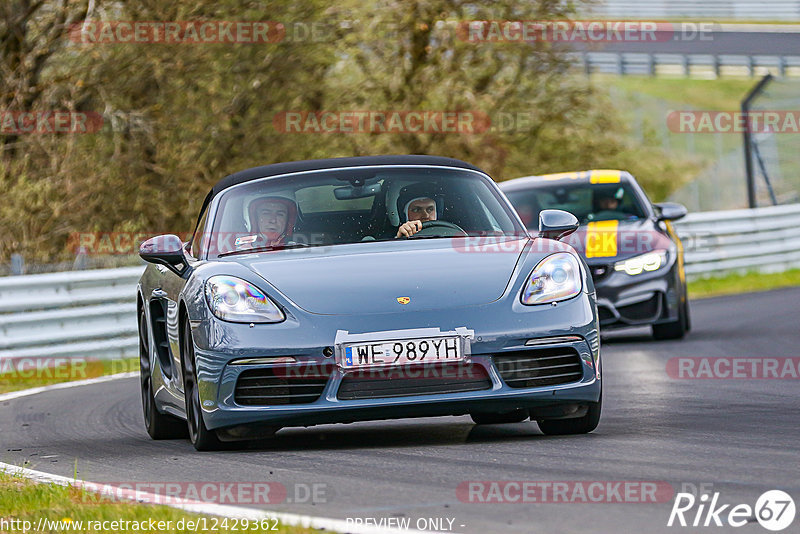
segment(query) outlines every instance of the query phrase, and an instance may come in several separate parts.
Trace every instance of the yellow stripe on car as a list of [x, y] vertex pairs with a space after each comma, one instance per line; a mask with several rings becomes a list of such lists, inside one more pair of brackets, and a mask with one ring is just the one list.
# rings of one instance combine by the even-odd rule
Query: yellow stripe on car
[[586, 233], [586, 258], [601, 257], [613, 257], [617, 255], [617, 246], [618, 224], [617, 220], [589, 222]]
[[547, 181], [553, 181], [571, 179], [576, 179], [580, 178], [583, 173], [581, 172], [565, 172], [561, 173], [556, 173], [552, 174], [542, 175], [541, 178]]
[[609, 184], [620, 183], [621, 179], [621, 171], [617, 170], [592, 170], [590, 173], [590, 184]]

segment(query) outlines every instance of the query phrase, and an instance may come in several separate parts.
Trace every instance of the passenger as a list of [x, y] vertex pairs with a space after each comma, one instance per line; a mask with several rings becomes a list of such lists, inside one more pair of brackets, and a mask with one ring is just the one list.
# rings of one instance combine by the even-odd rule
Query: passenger
[[236, 244], [237, 248], [255, 248], [269, 246], [279, 246], [287, 244], [293, 231], [297, 216], [297, 204], [292, 200], [285, 197], [273, 195], [258, 198], [252, 201], [248, 207], [251, 234], [237, 237]]

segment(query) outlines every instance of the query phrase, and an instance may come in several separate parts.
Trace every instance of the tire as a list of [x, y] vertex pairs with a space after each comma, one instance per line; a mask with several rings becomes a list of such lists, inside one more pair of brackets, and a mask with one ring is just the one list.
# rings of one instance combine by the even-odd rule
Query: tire
[[691, 331], [691, 318], [689, 304], [688, 294], [686, 288], [684, 288], [684, 302], [683, 309], [684, 307], [685, 326], [685, 330], [687, 333]]
[[139, 330], [140, 376], [140, 387], [145, 427], [150, 437], [155, 440], [176, 439], [187, 437], [186, 425], [178, 418], [159, 412], [155, 401], [152, 380], [152, 367], [150, 357], [149, 331], [147, 324], [146, 313], [143, 308], [139, 314]]
[[542, 432], [547, 435], [565, 435], [584, 434], [589, 433], [596, 429], [600, 419], [602, 404], [602, 393], [598, 403], [590, 403], [587, 414], [579, 418], [552, 420], [541, 420], [537, 421], [539, 427]]
[[220, 441], [215, 432], [208, 430], [204, 423], [199, 394], [193, 342], [189, 323], [186, 319], [184, 326], [183, 337], [181, 345], [181, 350], [183, 373], [184, 394], [186, 406], [187, 424], [190, 441], [197, 451], [208, 451], [221, 450], [226, 448], [224, 443]]
[[475, 424], [481, 425], [490, 424], [501, 424], [518, 423], [526, 420], [529, 416], [528, 409], [520, 408], [510, 412], [504, 413], [470, 413], [470, 416]]
[[653, 337], [657, 340], [669, 340], [682, 339], [691, 327], [689, 314], [688, 301], [684, 289], [684, 297], [683, 301], [680, 305], [677, 320], [672, 322], [652, 325]]

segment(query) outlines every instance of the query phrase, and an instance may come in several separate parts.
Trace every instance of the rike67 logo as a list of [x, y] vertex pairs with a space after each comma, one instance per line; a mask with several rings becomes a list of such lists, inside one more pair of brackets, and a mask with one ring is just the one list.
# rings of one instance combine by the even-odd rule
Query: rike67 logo
[[764, 528], [771, 531], [782, 531], [791, 525], [794, 520], [796, 512], [795, 504], [791, 496], [785, 492], [778, 490], [770, 490], [762, 494], [757, 500], [754, 508], [748, 504], [740, 504], [736, 505], [724, 504], [719, 501], [720, 493], [715, 491], [711, 497], [706, 493], [697, 497], [691, 493], [677, 493], [673, 507], [666, 526], [690, 526], [694, 527], [723, 526], [740, 527], [752, 522], [756, 521]]

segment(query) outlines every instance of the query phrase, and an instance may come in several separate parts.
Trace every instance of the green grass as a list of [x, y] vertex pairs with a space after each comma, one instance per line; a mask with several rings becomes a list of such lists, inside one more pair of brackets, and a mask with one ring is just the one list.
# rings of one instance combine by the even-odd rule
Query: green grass
[[733, 294], [771, 290], [780, 288], [800, 286], [800, 269], [794, 269], [779, 273], [765, 274], [754, 272], [749, 272], [745, 274], [734, 274], [722, 277], [690, 281], [688, 287], [690, 299], [694, 299]]
[[12, 370], [10, 361], [0, 362], [0, 393], [4, 393], [49, 385], [56, 383], [79, 380], [139, 370], [139, 362], [137, 357], [132, 358], [108, 360], [89, 360], [75, 359], [54, 369], [33, 371], [17, 363]]
[[694, 108], [700, 110], [712, 110], [723, 111], [740, 109], [741, 101], [759, 80], [755, 79], [722, 78], [710, 80], [686, 78], [674, 78], [639, 76], [619, 76], [603, 74], [596, 74], [591, 78], [599, 86], [613, 86], [628, 93], [637, 93], [660, 99], [676, 105], [680, 109]]
[[[0, 517], [7, 521], [12, 519], [32, 522], [34, 530], [40, 518], [64, 524], [64, 528], [52, 527], [41, 531], [48, 532], [102, 532], [86, 522], [105, 521], [135, 521], [149, 525], [150, 519], [157, 523], [163, 521], [164, 530], [157, 527], [156, 532], [165, 533], [196, 532], [186, 527], [185, 522], [206, 517], [205, 524], [209, 529], [205, 532], [286, 533], [308, 533], [317, 531], [304, 528], [285, 526], [272, 520], [264, 524], [264, 528], [248, 528], [232, 519], [228, 520], [227, 528], [210, 529], [216, 523], [220, 527], [224, 519], [187, 513], [173, 508], [122, 501], [116, 501], [79, 489], [51, 484], [37, 484], [17, 475], [0, 471]], [[154, 532], [149, 527], [143, 530], [126, 529], [104, 530], [123, 532]], [[0, 528], [1, 532], [22, 532], [22, 528], [5, 528], [12, 526], [8, 524]], [[184, 528], [178, 528], [180, 520], [184, 520]], [[78, 529], [79, 522], [83, 522], [82, 528]], [[65, 526], [71, 523], [71, 527], [68, 531]], [[259, 526], [251, 523], [246, 526]]]

